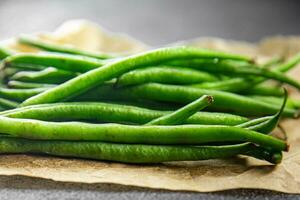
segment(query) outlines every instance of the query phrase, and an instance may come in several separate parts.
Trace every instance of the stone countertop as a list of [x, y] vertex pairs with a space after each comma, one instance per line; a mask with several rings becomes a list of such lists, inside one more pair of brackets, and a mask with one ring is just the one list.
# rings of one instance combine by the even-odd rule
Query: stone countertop
[[[300, 35], [300, 26], [295, 25], [299, 20], [299, 10], [300, 2], [295, 0], [267, 0], [263, 1], [255, 0], [228, 0], [224, 1], [214, 0], [154, 0], [150, 1], [128, 0], [113, 0], [109, 1], [101, 0], [75, 0], [71, 1], [63, 0], [0, 0], [0, 40], [23, 33], [29, 33], [42, 30], [52, 30], [63, 22], [69, 19], [83, 18], [88, 19], [100, 24], [110, 30], [117, 32], [124, 32], [150, 45], [157, 46], [181, 40], [202, 36], [212, 36], [238, 40], [257, 41], [264, 37], [271, 35]], [[145, 200], [160, 199], [267, 199], [300, 199], [298, 195], [290, 195], [262, 190], [235, 190], [211, 193], [176, 192], [155, 190], [107, 184], [93, 184], [63, 183], [33, 178], [18, 176], [0, 176], [0, 199], [107, 199], [141, 199]]]

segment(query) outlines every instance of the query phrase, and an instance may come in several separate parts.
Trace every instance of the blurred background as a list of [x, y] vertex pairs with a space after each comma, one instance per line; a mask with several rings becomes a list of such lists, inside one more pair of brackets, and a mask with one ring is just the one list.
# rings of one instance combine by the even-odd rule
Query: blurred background
[[201, 0], [90, 0], [0, 0], [0, 40], [23, 33], [29, 33], [42, 30], [51, 31], [68, 19], [77, 19], [81, 18], [90, 20], [99, 24], [109, 30], [116, 32], [124, 32], [146, 43], [154, 46], [158, 45], [162, 45], [180, 40], [190, 39], [202, 36], [211, 36], [229, 39], [252, 41], [257, 41], [269, 35], [300, 35], [300, 27], [299, 23], [300, 15], [300, 1], [294, 0]]

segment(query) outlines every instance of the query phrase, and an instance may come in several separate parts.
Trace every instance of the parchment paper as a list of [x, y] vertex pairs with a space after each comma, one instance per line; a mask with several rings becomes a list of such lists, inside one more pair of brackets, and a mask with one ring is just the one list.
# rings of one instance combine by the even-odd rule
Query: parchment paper
[[[157, 165], [133, 165], [85, 160], [22, 155], [4, 155], [0, 156], [0, 175], [20, 175], [50, 179], [57, 181], [92, 183], [111, 183], [144, 187], [165, 189], [172, 190], [182, 190], [203, 192], [224, 190], [238, 188], [254, 188], [274, 190], [289, 193], [300, 193], [300, 120], [288, 120], [282, 123], [288, 134], [288, 141], [290, 144], [290, 151], [284, 155], [283, 161], [280, 165], [274, 166], [262, 161], [250, 158], [243, 157], [230, 160], [215, 160], [196, 162], [185, 162], [169, 163]], [[87, 50], [96, 50], [108, 52], [138, 52], [150, 48], [141, 42], [135, 40], [124, 35], [109, 33], [93, 23], [81, 20], [74, 20], [65, 23], [53, 33], [40, 33], [37, 35], [43, 39], [62, 44], [69, 44]], [[256, 44], [250, 44], [245, 42], [229, 41], [213, 38], [205, 38], [182, 42], [184, 44], [241, 53], [263, 59], [276, 55], [287, 57], [292, 55], [300, 51], [300, 37], [273, 37], [264, 40]], [[36, 51], [35, 49], [27, 48], [16, 44], [13, 39], [5, 42], [7, 46], [16, 51]], [[300, 67], [289, 73], [294, 77], [299, 79], [300, 71]]]

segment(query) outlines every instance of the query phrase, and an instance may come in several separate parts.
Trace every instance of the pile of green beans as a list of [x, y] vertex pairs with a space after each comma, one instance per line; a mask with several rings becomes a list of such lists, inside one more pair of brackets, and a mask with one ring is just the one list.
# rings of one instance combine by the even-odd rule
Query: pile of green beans
[[240, 155], [249, 156], [275, 164], [281, 163], [283, 151], [288, 151], [288, 143], [269, 134], [280, 124], [280, 118], [296, 118], [299, 114], [300, 103], [288, 96], [288, 92], [275, 84], [282, 83], [300, 90], [300, 85], [298, 81], [287, 76], [285, 72], [296, 66], [300, 61], [300, 54], [286, 61], [276, 57], [263, 64], [259, 64], [247, 56], [191, 47], [166, 47], [128, 56], [85, 51], [68, 46], [63, 46], [42, 41], [36, 38], [23, 36], [18, 39], [21, 44], [40, 49], [43, 53], [13, 53], [0, 47], [1, 72], [0, 105], [0, 153], [22, 153], [31, 154], [35, 153], [58, 156], [131, 163], [159, 163], [173, 161], [194, 161], [212, 159], [227, 159]]

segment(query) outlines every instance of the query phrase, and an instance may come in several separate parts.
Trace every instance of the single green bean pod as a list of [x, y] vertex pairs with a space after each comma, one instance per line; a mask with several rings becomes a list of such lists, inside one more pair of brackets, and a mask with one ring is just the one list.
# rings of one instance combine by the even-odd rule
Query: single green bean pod
[[19, 38], [18, 42], [19, 42], [23, 44], [35, 47], [46, 51], [63, 53], [70, 54], [86, 56], [95, 58], [100, 59], [105, 59], [114, 57], [117, 55], [111, 55], [103, 53], [86, 51], [78, 49], [75, 48], [67, 45], [58, 45], [53, 43], [45, 42], [41, 40], [31, 37], [25, 36], [23, 36]]
[[139, 69], [131, 71], [121, 76], [118, 80], [117, 85], [120, 86], [136, 85], [146, 83], [153, 82], [157, 83], [182, 84], [191, 84], [203, 82], [209, 82], [216, 81], [219, 79], [213, 75], [206, 72], [200, 72], [202, 71], [192, 69], [173, 66], [172, 67], [168, 66], [155, 66], [153, 67], [148, 67], [143, 69]]
[[213, 98], [212, 96], [204, 95], [203, 96], [187, 105], [171, 113], [155, 119], [145, 124], [146, 125], [170, 125], [181, 124], [187, 119], [200, 110], [208, 106], [213, 102]]
[[63, 70], [67, 71], [78, 72], [86, 72], [93, 69], [97, 68], [103, 65], [108, 61], [101, 60], [83, 56], [73, 55], [54, 53], [26, 53], [22, 54], [18, 54], [7, 57], [4, 61], [5, 67], [24, 66], [37, 66], [46, 68], [48, 67], [52, 67]]
[[40, 153], [57, 156], [70, 157], [75, 157], [79, 158], [112, 161], [127, 163], [157, 163], [175, 161], [192, 161], [214, 159], [220, 159], [229, 158], [238, 155], [246, 155], [267, 161], [271, 163], [277, 164], [281, 162], [282, 156], [281, 152], [272, 152], [249, 143], [221, 146], [200, 146], [196, 147], [190, 146], [180, 146], [152, 145], [130, 144], [102, 143], [104, 142], [85, 142], [63, 141], [46, 141], [30, 140], [2, 137], [0, 140], [0, 154], [14, 153], [12, 154], [21, 153]]

